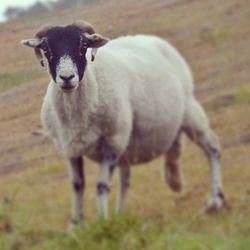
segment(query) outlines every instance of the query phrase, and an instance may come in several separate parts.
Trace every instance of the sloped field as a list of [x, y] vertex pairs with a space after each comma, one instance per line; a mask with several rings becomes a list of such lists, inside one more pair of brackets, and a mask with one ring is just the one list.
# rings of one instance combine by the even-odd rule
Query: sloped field
[[[0, 191], [0, 249], [6, 250], [49, 249], [69, 250], [82, 249], [97, 249], [118, 250], [147, 249], [192, 250], [197, 249], [240, 250], [250, 250], [250, 117], [250, 87], [249, 82], [250, 54], [249, 50], [250, 38], [250, 3], [246, 0], [232, 0], [220, 2], [213, 0], [179, 0], [167, 1], [161, 0], [121, 1], [110, 0], [70, 10], [17, 20], [0, 25]], [[87, 184], [85, 203], [86, 223], [74, 233], [70, 235], [65, 234], [70, 214], [70, 184], [68, 180], [66, 163], [48, 139], [38, 135], [36, 131], [41, 130], [39, 113], [49, 76], [38, 65], [32, 51], [21, 46], [19, 40], [31, 37], [42, 24], [47, 23], [65, 24], [80, 19], [85, 19], [94, 24], [97, 31], [112, 38], [120, 35], [140, 33], [156, 34], [171, 41], [181, 52], [190, 64], [195, 78], [197, 96], [206, 109], [213, 128], [221, 138], [223, 146], [222, 164], [228, 207], [216, 215], [206, 215], [204, 211], [206, 199], [208, 195], [208, 167], [205, 157], [193, 144], [186, 140], [182, 160], [186, 184], [184, 192], [178, 195], [172, 193], [166, 186], [163, 179], [163, 159], [158, 159], [148, 165], [135, 167], [132, 172], [132, 181], [128, 201], [128, 212], [123, 216], [118, 218], [113, 214], [109, 221], [103, 222], [96, 219], [95, 190], [96, 164], [86, 160]], [[115, 175], [110, 202], [114, 208], [117, 183]]]

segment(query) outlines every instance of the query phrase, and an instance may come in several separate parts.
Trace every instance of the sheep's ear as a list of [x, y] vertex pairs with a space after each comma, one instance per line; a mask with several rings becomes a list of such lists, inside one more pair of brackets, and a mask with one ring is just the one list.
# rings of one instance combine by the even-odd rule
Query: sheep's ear
[[21, 44], [28, 46], [28, 47], [37, 48], [41, 45], [43, 41], [42, 39], [32, 38], [30, 39], [26, 39], [21, 41]]
[[88, 45], [87, 46], [88, 48], [92, 48], [91, 55], [91, 61], [94, 61], [97, 51], [97, 49], [105, 45], [109, 40], [109, 39], [102, 36], [98, 34], [94, 34], [90, 35], [86, 33], [85, 34], [85, 35], [88, 41]]
[[86, 33], [85, 35], [88, 41], [88, 47], [91, 48], [98, 48], [104, 46], [109, 40], [109, 39], [102, 36], [98, 34], [94, 34], [90, 35]]
[[22, 44], [29, 47], [34, 48], [35, 54], [42, 67], [46, 66], [45, 65], [43, 58], [43, 56], [41, 52], [41, 47], [44, 43], [45, 40], [43, 39], [34, 38], [30, 39], [22, 40], [21, 43]]

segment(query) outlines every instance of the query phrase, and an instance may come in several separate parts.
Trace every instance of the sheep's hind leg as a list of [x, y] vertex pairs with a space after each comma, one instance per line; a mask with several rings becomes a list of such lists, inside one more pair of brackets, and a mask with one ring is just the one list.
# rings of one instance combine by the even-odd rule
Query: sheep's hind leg
[[83, 161], [82, 157], [78, 157], [76, 158], [72, 158], [69, 160], [70, 174], [71, 179], [72, 183], [72, 188], [73, 192], [72, 199], [72, 213], [71, 222], [69, 228], [69, 230], [73, 229], [82, 219], [83, 221], [83, 195], [85, 184], [84, 170]]
[[182, 175], [178, 161], [181, 153], [181, 133], [178, 133], [178, 134], [175, 140], [170, 148], [165, 155], [165, 179], [167, 183], [173, 191], [178, 192], [182, 191]]
[[120, 182], [118, 198], [117, 203], [117, 213], [121, 213], [124, 211], [125, 201], [127, 193], [127, 189], [129, 188], [130, 170], [130, 166], [120, 166], [119, 169], [120, 178]]
[[199, 146], [200, 146], [206, 155], [209, 161], [210, 167], [210, 174], [211, 182], [210, 180], [211, 190], [211, 197], [208, 202], [207, 207], [207, 212], [212, 212], [216, 211], [225, 205], [225, 198], [222, 181], [221, 172], [220, 158], [221, 150], [220, 143], [217, 137], [214, 133], [210, 128], [208, 120], [202, 107], [196, 100], [192, 100], [189, 104], [186, 118], [185, 123], [183, 129], [187, 136]]
[[104, 154], [100, 166], [99, 170], [99, 174], [96, 187], [97, 191], [97, 204], [100, 216], [107, 220], [108, 217], [108, 195], [110, 191], [110, 184], [113, 171], [115, 167], [116, 162], [116, 158], [117, 159], [115, 155], [111, 153], [107, 153], [109, 154]]

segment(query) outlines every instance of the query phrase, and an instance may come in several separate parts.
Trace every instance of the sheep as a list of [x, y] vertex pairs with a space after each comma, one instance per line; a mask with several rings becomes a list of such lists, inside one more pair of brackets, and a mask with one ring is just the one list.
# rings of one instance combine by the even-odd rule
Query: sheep
[[86, 156], [99, 164], [99, 173], [96, 184], [98, 209], [101, 217], [108, 218], [108, 196], [112, 174], [115, 166], [119, 166], [120, 185], [117, 208], [118, 212], [122, 212], [129, 184], [131, 165], [146, 163], [159, 156], [165, 156], [164, 170], [166, 182], [173, 191], [179, 192], [182, 188], [182, 175], [178, 160], [181, 153], [181, 135], [185, 134], [205, 152], [210, 164], [211, 196], [207, 204], [207, 212], [216, 211], [223, 207], [225, 202], [220, 166], [220, 157], [221, 151], [219, 139], [211, 129], [206, 114], [194, 95], [193, 78], [188, 65], [185, 60], [172, 45], [159, 37], [148, 35], [125, 36], [110, 40], [96, 33], [93, 27], [85, 21], [78, 21], [72, 24], [64, 26], [45, 26], [39, 30], [34, 38], [22, 40], [22, 44], [34, 48], [37, 57], [43, 67], [47, 64], [48, 71], [51, 77], [43, 103], [41, 113], [42, 124], [68, 161], [73, 188], [72, 215], [70, 225], [73, 227], [83, 220], [83, 196], [85, 184], [84, 164], [82, 156]]

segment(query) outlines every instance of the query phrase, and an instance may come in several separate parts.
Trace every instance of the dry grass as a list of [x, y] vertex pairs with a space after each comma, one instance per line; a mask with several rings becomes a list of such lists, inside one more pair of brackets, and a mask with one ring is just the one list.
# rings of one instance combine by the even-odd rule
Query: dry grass
[[[0, 25], [0, 92], [0, 171], [1, 175], [0, 190], [0, 249], [162, 249], [208, 249], [237, 250], [249, 249], [250, 211], [249, 207], [250, 197], [250, 171], [249, 167], [250, 137], [249, 133], [250, 127], [250, 100], [249, 69], [250, 65], [249, 40], [250, 3], [246, 0], [231, 0], [218, 4], [217, 0], [180, 0], [176, 1], [150, 0], [135, 1], [131, 0], [122, 1], [108, 0], [99, 4], [73, 10], [60, 12], [55, 15], [32, 17]], [[147, 33], [159, 35], [171, 41], [187, 59], [194, 73], [198, 98], [206, 107], [212, 126], [221, 138], [224, 145], [222, 162], [225, 187], [230, 208], [213, 217], [205, 215], [203, 210], [208, 192], [208, 169], [206, 160], [199, 150], [190, 143], [186, 141], [185, 152], [181, 158], [186, 181], [185, 191], [180, 195], [173, 194], [166, 188], [162, 175], [162, 158], [145, 166], [135, 167], [133, 171], [131, 190], [128, 201], [128, 215], [119, 219], [113, 217], [110, 222], [95, 222], [96, 211], [95, 206], [95, 180], [97, 168], [87, 160], [87, 188], [85, 200], [87, 223], [72, 236], [67, 237], [60, 235], [59, 229], [65, 229], [69, 218], [70, 198], [70, 185], [67, 178], [66, 163], [62, 161], [53, 145], [44, 138], [32, 135], [33, 131], [41, 129], [39, 111], [47, 83], [47, 76], [39, 67], [31, 50], [26, 50], [18, 44], [19, 40], [33, 36], [37, 29], [44, 23], [67, 23], [79, 19], [85, 19], [93, 23], [99, 32], [111, 37], [115, 37], [122, 34]], [[114, 191], [111, 196], [111, 204], [115, 203]], [[117, 179], [112, 186], [116, 191]], [[98, 243], [94, 243], [97, 237], [101, 239]]]

